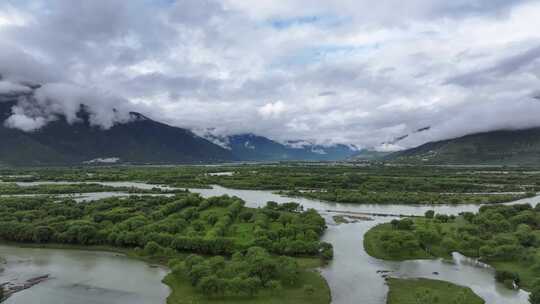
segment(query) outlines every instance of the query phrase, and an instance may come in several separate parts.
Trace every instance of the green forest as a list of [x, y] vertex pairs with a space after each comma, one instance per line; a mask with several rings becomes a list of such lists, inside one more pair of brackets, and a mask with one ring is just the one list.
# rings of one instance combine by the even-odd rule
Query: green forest
[[[327, 227], [324, 219], [316, 210], [306, 210], [298, 204], [269, 202], [262, 208], [248, 208], [240, 198], [227, 196], [205, 198], [190, 192], [185, 188], [209, 188], [215, 185], [236, 189], [269, 190], [291, 197], [300, 197], [351, 204], [429, 204], [485, 204], [477, 214], [465, 213], [453, 217], [428, 211], [424, 217], [400, 218], [371, 229], [364, 237], [364, 249], [375, 258], [394, 260], [448, 258], [454, 250], [479, 259], [497, 268], [496, 280], [512, 288], [514, 284], [531, 292], [531, 302], [540, 295], [540, 283], [534, 279], [540, 276], [540, 210], [527, 205], [506, 206], [496, 204], [532, 196], [540, 189], [540, 171], [516, 167], [454, 167], [359, 165], [335, 165], [296, 163], [260, 165], [186, 166], [163, 167], [149, 166], [113, 166], [46, 168], [0, 168], [0, 238], [4, 243], [28, 246], [93, 249], [123, 252], [132, 257], [166, 265], [171, 271], [164, 280], [171, 288], [168, 304], [206, 302], [229, 303], [330, 303], [330, 293], [328, 285], [316, 269], [332, 260], [334, 255], [332, 245], [320, 241]], [[405, 300], [408, 283], [433, 287], [430, 293], [437, 294], [453, 288], [435, 283], [396, 281], [394, 293], [402, 293]], [[93, 192], [120, 193], [131, 196], [81, 200], [69, 195]], [[149, 183], [157, 187], [136, 188], [128, 183], [99, 184], [116, 181]], [[25, 184], [19, 182], [57, 182], [61, 183]]]
[[[296, 203], [280, 205], [271, 202], [264, 208], [246, 208], [243, 201], [235, 197], [224, 196], [205, 199], [195, 194], [179, 193], [172, 197], [132, 196], [128, 198], [111, 198], [80, 204], [72, 200], [47, 197], [0, 197], [0, 237], [3, 241], [58, 246], [68, 245], [81, 246], [107, 246], [131, 250], [142, 257], [167, 261], [173, 270], [165, 282], [175, 282], [181, 286], [189, 283], [195, 292], [212, 297], [254, 297], [262, 290], [273, 290], [267, 297], [279, 296], [287, 290], [292, 290], [308, 299], [328, 293], [323, 279], [317, 274], [311, 274], [301, 259], [316, 258], [323, 262], [333, 258], [332, 245], [318, 241], [326, 227], [324, 219], [314, 210], [305, 211]], [[320, 263], [311, 263], [310, 268], [317, 267]], [[317, 285], [317, 292], [312, 288]]]
[[[531, 196], [540, 190], [540, 173], [529, 168], [509, 167], [436, 167], [432, 166], [336, 165], [288, 163], [271, 165], [189, 166], [155, 167], [150, 166], [50, 168], [44, 169], [29, 168], [7, 169], [0, 170], [3, 182], [40, 181], [102, 182], [107, 181], [135, 181], [166, 185], [181, 188], [208, 188], [215, 185], [238, 189], [274, 190], [289, 196], [304, 197], [336, 202], [360, 204], [461, 204], [501, 203]], [[98, 191], [107, 191], [106, 187], [92, 187]], [[230, 175], [214, 175], [221, 172], [228, 172]], [[55, 191], [42, 188], [42, 193]], [[0, 187], [0, 191], [16, 191], [7, 189]], [[136, 192], [137, 190], [123, 189]], [[40, 191], [36, 189], [33, 193]]]
[[540, 295], [540, 281], [536, 278], [540, 277], [540, 207], [534, 208], [528, 204], [506, 206], [502, 205], [494, 206], [483, 206], [478, 213], [462, 213], [457, 217], [435, 214], [431, 211], [426, 212], [425, 218], [416, 218], [394, 219], [390, 223], [378, 225], [366, 233], [364, 240], [365, 249], [370, 255], [380, 259], [395, 260], [400, 260], [434, 258], [449, 258], [451, 253], [456, 251], [470, 257], [478, 258], [483, 262], [490, 264], [496, 269], [495, 279], [510, 288], [516, 285], [531, 291], [531, 303], [536, 304]]

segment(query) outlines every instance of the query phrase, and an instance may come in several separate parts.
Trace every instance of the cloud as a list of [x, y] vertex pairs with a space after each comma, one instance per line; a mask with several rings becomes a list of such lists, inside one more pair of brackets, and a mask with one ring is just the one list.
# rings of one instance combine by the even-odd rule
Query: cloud
[[32, 90], [28, 87], [17, 83], [15, 83], [8, 81], [2, 81], [0, 77], [0, 94], [13, 94], [28, 93]]
[[[192, 0], [175, 1], [119, 0], [71, 1], [67, 0], [0, 2], [0, 72], [3, 76], [0, 92], [13, 91], [16, 85], [43, 84], [30, 98], [21, 100], [6, 125], [32, 131], [64, 114], [73, 123], [82, 104], [88, 105], [92, 124], [105, 128], [129, 119], [129, 110], [139, 111], [150, 117], [176, 126], [198, 129], [215, 128], [224, 134], [254, 132], [277, 140], [308, 139], [318, 143], [344, 142], [364, 147], [374, 147], [406, 134], [411, 135], [398, 143], [400, 147], [410, 147], [424, 142], [499, 128], [522, 128], [540, 125], [534, 117], [539, 103], [532, 99], [540, 89], [539, 28], [540, 2], [524, 0], [440, 0], [382, 1], [352, 0], [322, 1], [292, 0], [288, 1]], [[416, 134], [415, 130], [430, 125], [430, 130]]]
[[277, 101], [272, 103], [268, 103], [263, 106], [259, 108], [258, 113], [264, 118], [279, 118], [281, 114], [285, 112], [286, 108], [284, 103], [281, 101]]
[[34, 131], [41, 128], [47, 124], [47, 120], [43, 117], [31, 117], [25, 114], [23, 109], [19, 107], [14, 107], [12, 110], [12, 115], [5, 120], [4, 124], [6, 127], [19, 129], [27, 132]]
[[453, 77], [447, 80], [447, 84], [454, 84], [466, 87], [470, 87], [478, 85], [492, 84], [496, 81], [495, 78], [510, 76], [514, 76], [517, 71], [528, 67], [532, 64], [540, 59], [540, 45], [536, 45], [517, 54], [502, 58], [492, 66]]
[[394, 152], [399, 151], [404, 149], [404, 147], [396, 144], [386, 143], [380, 145], [375, 147], [375, 150], [379, 152]]
[[81, 122], [81, 118], [78, 115], [83, 108], [89, 115], [88, 120], [91, 126], [96, 126], [107, 129], [118, 123], [124, 123], [131, 119], [128, 102], [119, 98], [97, 90], [92, 90], [74, 85], [62, 83], [49, 83], [38, 88], [29, 96], [25, 96], [19, 99], [18, 103], [12, 109], [12, 115], [5, 121], [5, 126], [12, 128], [16, 128], [26, 131], [32, 131], [40, 128], [52, 121], [56, 120], [61, 116], [65, 118], [69, 124]]

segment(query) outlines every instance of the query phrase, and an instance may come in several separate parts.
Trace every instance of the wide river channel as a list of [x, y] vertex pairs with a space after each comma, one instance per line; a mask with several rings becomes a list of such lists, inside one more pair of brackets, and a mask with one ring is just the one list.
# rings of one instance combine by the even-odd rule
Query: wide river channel
[[[375, 225], [390, 221], [393, 217], [371, 216], [374, 220], [360, 221], [337, 225], [332, 219], [332, 215], [353, 213], [422, 215], [429, 209], [438, 213], [455, 214], [465, 211], [477, 212], [479, 205], [457, 205], [415, 206], [398, 204], [386, 205], [375, 205], [341, 204], [301, 198], [284, 197], [269, 191], [230, 189], [214, 185], [211, 189], [188, 189], [205, 197], [227, 194], [243, 199], [248, 207], [262, 207], [268, 200], [280, 203], [294, 201], [308, 208], [316, 209], [326, 218], [328, 229], [322, 239], [334, 245], [334, 260], [320, 270], [332, 290], [332, 303], [347, 304], [353, 303], [374, 304], [386, 304], [387, 287], [380, 271], [388, 272], [390, 276], [410, 278], [421, 277], [442, 280], [469, 287], [489, 304], [528, 304], [528, 294], [521, 290], [510, 290], [495, 282], [493, 268], [455, 253], [452, 261], [434, 260], [417, 260], [402, 262], [389, 262], [370, 257], [363, 249], [363, 235]], [[122, 303], [164, 303], [169, 289], [160, 282], [167, 270], [115, 254], [99, 252], [43, 249], [26, 249], [10, 246], [0, 246], [0, 255], [8, 260], [0, 274], [0, 282], [16, 279], [21, 280], [35, 275], [50, 274], [54, 278], [10, 297], [6, 303], [60, 303]], [[125, 196], [127, 193], [88, 193], [73, 196], [80, 201], [97, 199], [109, 196]], [[101, 183], [113, 186], [130, 186], [148, 189], [156, 186], [143, 183], [120, 182]], [[528, 203], [534, 205], [540, 201], [540, 195], [532, 198], [519, 200], [507, 204]], [[37, 183], [18, 183], [23, 186]]]

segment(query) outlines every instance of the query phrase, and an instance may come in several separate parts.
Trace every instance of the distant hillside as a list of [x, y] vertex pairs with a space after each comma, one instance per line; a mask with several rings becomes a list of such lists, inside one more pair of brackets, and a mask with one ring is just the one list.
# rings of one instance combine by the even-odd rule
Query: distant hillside
[[[230, 151], [197, 136], [188, 130], [175, 127], [154, 121], [138, 113], [130, 113], [132, 119], [129, 123], [117, 124], [109, 129], [105, 130], [89, 124], [87, 114], [82, 108], [78, 115], [82, 122], [68, 124], [64, 116], [40, 129], [33, 132], [25, 132], [0, 125], [0, 164], [23, 165], [52, 165], [108, 162], [137, 163], [185, 163], [230, 161], [234, 159]], [[17, 102], [15, 97], [3, 96], [0, 106], [0, 123], [11, 115], [11, 107]]]
[[367, 161], [382, 160], [391, 153], [389, 152], [382, 152], [370, 149], [362, 149], [351, 157], [350, 160], [355, 161], [355, 160], [360, 161]]
[[532, 128], [523, 130], [504, 130], [481, 133], [464, 136], [459, 138], [427, 143], [418, 147], [393, 153], [386, 157], [387, 160], [391, 160], [403, 162], [419, 162], [431, 164], [497, 164], [520, 165], [540, 165], [540, 128]]
[[27, 132], [17, 129], [8, 127], [3, 123], [13, 114], [12, 109], [19, 101], [20, 97], [25, 97], [29, 103], [35, 101], [33, 94], [40, 86], [36, 85], [23, 93], [5, 93], [0, 95], [0, 165], [71, 165], [89, 163], [111, 163], [162, 164], [243, 161], [266, 161], [305, 160], [310, 161], [347, 159], [357, 151], [354, 147], [345, 145], [322, 146], [303, 141], [293, 141], [281, 143], [253, 134], [242, 134], [222, 137], [212, 136], [201, 137], [189, 130], [171, 126], [155, 121], [135, 112], [129, 114], [131, 119], [124, 123], [119, 123], [108, 129], [101, 128], [90, 123], [90, 115], [85, 106], [81, 106], [77, 115], [79, 119], [71, 124], [61, 115], [55, 120], [36, 130]]
[[355, 154], [357, 151], [355, 147], [339, 144], [325, 146], [299, 140], [282, 143], [277, 142], [265, 137], [249, 133], [226, 136], [217, 136], [207, 133], [204, 137], [221, 146], [230, 150], [236, 159], [256, 161], [276, 161], [299, 160], [315, 161], [336, 160], [344, 160]]

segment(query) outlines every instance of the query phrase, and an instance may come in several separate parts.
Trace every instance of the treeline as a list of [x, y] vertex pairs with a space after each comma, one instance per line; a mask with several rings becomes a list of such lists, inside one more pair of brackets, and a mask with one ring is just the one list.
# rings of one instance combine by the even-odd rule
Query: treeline
[[536, 193], [496, 194], [468, 194], [454, 193], [450, 194], [429, 192], [394, 192], [390, 191], [372, 192], [367, 192], [355, 190], [337, 189], [325, 191], [307, 191], [303, 192], [297, 191], [280, 192], [285, 195], [295, 197], [303, 197], [328, 201], [344, 203], [365, 204], [493, 204], [506, 202], [534, 196]]
[[49, 195], [70, 194], [82, 193], [101, 192], [115, 192], [138, 193], [142, 194], [147, 193], [160, 194], [180, 192], [184, 190], [176, 190], [174, 191], [164, 190], [157, 187], [150, 189], [143, 189], [134, 187], [116, 186], [112, 186], [93, 183], [61, 184], [45, 184], [22, 186], [15, 183], [0, 183], [0, 195], [43, 194]]
[[223, 169], [210, 167], [186, 166], [163, 167], [137, 166], [130, 167], [120, 166], [107, 167], [103, 166], [94, 167], [90, 166], [82, 166], [71, 168], [52, 168], [20, 169], [12, 169], [0, 170], [0, 180], [7, 182], [59, 181], [86, 182], [100, 181], [104, 182], [127, 181], [140, 181], [152, 184], [165, 184], [185, 188], [209, 187], [210, 183], [208, 173], [223, 171]]
[[262, 247], [272, 253], [294, 256], [301, 255], [320, 256], [327, 259], [332, 257], [332, 246], [318, 241], [326, 227], [324, 219], [314, 210], [300, 211], [300, 206], [291, 203], [285, 207], [276, 206], [271, 202], [267, 208], [254, 209], [245, 207], [243, 201], [235, 197], [223, 196], [206, 199], [194, 194], [181, 193], [173, 197], [132, 196], [128, 198], [110, 198], [83, 204], [67, 199], [15, 197], [0, 198], [0, 238], [8, 241], [46, 243], [60, 243], [86, 245], [106, 245], [136, 248], [144, 248], [152, 241], [166, 250], [183, 251], [214, 255], [218, 254], [231, 255], [235, 252], [254, 246]]
[[[266, 165], [218, 166], [214, 167], [196, 166], [154, 167], [149, 166], [139, 167], [92, 167], [29, 169], [8, 169], [0, 170], [0, 179], [7, 181], [36, 181], [41, 180], [64, 181], [139, 181], [183, 187], [207, 187], [213, 184], [219, 184], [226, 187], [247, 189], [288, 190], [322, 190], [345, 189], [369, 192], [387, 191], [394, 192], [440, 192], [465, 193], [488, 192], [540, 192], [540, 174], [532, 169], [498, 167], [494, 168], [413, 166], [391, 166], [373, 165], [365, 166], [343, 165], [310, 165], [290, 163]], [[209, 174], [223, 171], [235, 173], [231, 176], [213, 176]]]
[[290, 164], [280, 164], [276, 165], [238, 167], [228, 170], [236, 173], [232, 176], [211, 177], [213, 183], [233, 188], [275, 190], [324, 190], [345, 189], [368, 192], [384, 191], [397, 192], [438, 192], [461, 193], [496, 192], [533, 192], [540, 191], [540, 175], [533, 171], [526, 175], [527, 171], [517, 168], [459, 168], [419, 166], [386, 166], [372, 165], [368, 166], [336, 165], [329, 166], [321, 165], [313, 165], [309, 166]]

